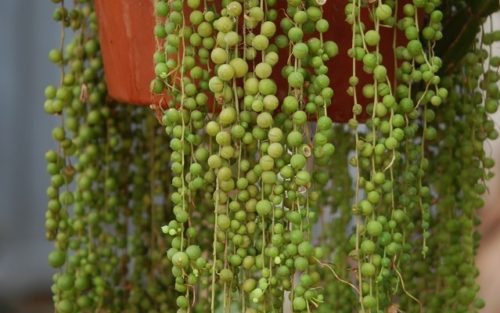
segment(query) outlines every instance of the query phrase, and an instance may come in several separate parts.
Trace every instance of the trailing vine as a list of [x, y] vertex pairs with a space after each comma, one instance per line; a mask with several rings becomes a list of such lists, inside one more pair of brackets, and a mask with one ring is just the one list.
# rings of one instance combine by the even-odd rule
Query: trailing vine
[[[484, 148], [485, 141], [499, 137], [489, 115], [497, 111], [500, 94], [498, 87], [500, 60], [489, 47], [500, 38], [498, 31], [485, 27], [463, 36], [449, 29], [464, 12], [476, 12], [468, 22], [479, 26], [499, 5], [478, 6], [469, 1], [420, 0], [349, 0], [342, 4], [317, 0], [154, 0], [154, 33], [156, 45], [151, 93], [162, 100], [152, 106], [161, 112], [159, 119], [143, 108], [124, 105], [109, 99], [105, 83], [93, 0], [52, 0], [57, 5], [53, 18], [61, 24], [61, 45], [49, 52], [49, 59], [61, 68], [60, 83], [46, 88], [45, 112], [58, 117], [61, 123], [51, 132], [58, 148], [46, 152], [47, 170], [51, 176], [46, 217], [47, 238], [55, 243], [48, 262], [57, 269], [52, 290], [57, 313], [86, 312], [364, 312], [477, 312], [485, 303], [477, 297], [475, 254], [479, 243], [477, 214], [494, 163]], [[463, 43], [465, 52], [443, 51], [443, 43]], [[350, 118], [345, 125], [338, 122], [342, 107], [348, 107]], [[343, 24], [329, 16], [340, 10]], [[350, 33], [339, 33], [342, 24]], [[337, 70], [347, 64], [348, 71]]]

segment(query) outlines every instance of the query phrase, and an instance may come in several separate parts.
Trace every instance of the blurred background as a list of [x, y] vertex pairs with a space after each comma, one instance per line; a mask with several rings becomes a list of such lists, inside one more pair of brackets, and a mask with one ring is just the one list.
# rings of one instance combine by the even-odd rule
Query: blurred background
[[[43, 91], [47, 84], [56, 83], [58, 79], [58, 70], [47, 60], [47, 54], [50, 49], [58, 45], [59, 27], [52, 19], [53, 4], [47, 0], [0, 0], [0, 313], [38, 313], [53, 312], [51, 304], [50, 287], [52, 271], [47, 264], [47, 256], [51, 249], [51, 244], [44, 239], [44, 216], [46, 201], [45, 190], [49, 183], [49, 177], [45, 170], [45, 161], [43, 156], [46, 150], [54, 146], [49, 132], [57, 121], [43, 112], [43, 104], [44, 100]], [[483, 242], [477, 258], [481, 273], [479, 280], [481, 287], [481, 295], [485, 298], [487, 305], [482, 313], [500, 313], [500, 208], [500, 174], [490, 183], [487, 204], [481, 212], [484, 221], [481, 227]], [[500, 140], [488, 143], [486, 148], [497, 160], [496, 172], [500, 173]], [[496, 26], [500, 30], [500, 15], [496, 14], [494, 21]], [[495, 50], [500, 56], [500, 47], [496, 46]], [[500, 122], [500, 115], [496, 115], [495, 120]]]
[[44, 152], [53, 146], [50, 131], [56, 121], [43, 112], [43, 90], [47, 84], [57, 82], [58, 76], [57, 70], [47, 59], [47, 52], [58, 43], [59, 27], [51, 18], [54, 7], [50, 1], [30, 0], [0, 0], [0, 7], [0, 313], [33, 313], [54, 312], [50, 308], [50, 285], [52, 272], [47, 263], [47, 255], [51, 248], [51, 244], [45, 240], [44, 230], [45, 192], [49, 179], [45, 171]]

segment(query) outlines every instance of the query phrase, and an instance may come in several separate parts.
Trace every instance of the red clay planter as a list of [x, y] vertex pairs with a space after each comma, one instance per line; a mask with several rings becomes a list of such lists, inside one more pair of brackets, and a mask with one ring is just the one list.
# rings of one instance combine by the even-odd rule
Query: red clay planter
[[153, 8], [153, 0], [98, 0], [94, 2], [99, 26], [99, 32], [102, 55], [104, 64], [105, 76], [109, 94], [113, 99], [130, 104], [147, 105], [151, 104], [154, 100], [149, 88], [150, 82], [154, 77], [154, 66], [152, 57], [155, 50], [155, 42], [153, 32], [155, 22]]
[[[148, 105], [168, 100], [168, 96], [153, 96], [150, 90], [150, 83], [154, 76], [153, 54], [156, 46], [153, 30], [155, 22], [153, 0], [95, 0], [95, 7], [99, 24], [99, 32], [106, 80], [110, 97], [121, 102], [140, 105]], [[352, 74], [352, 60], [348, 55], [352, 40], [352, 28], [345, 20], [344, 8], [347, 0], [341, 1], [329, 1], [323, 6], [325, 18], [330, 22], [329, 31], [324, 35], [324, 40], [333, 40], [339, 45], [339, 54], [328, 62], [331, 85], [335, 93], [332, 104], [329, 108], [328, 113], [336, 122], [347, 122], [352, 116], [353, 98], [347, 94], [349, 78]], [[384, 62], [392, 82], [394, 72], [393, 29], [381, 27], [380, 31], [381, 35], [380, 52], [384, 58]], [[357, 74], [360, 80], [359, 86], [373, 81], [372, 76], [363, 72], [362, 64], [357, 62]], [[287, 82], [280, 76], [280, 71], [276, 70], [273, 78], [279, 86], [287, 86]], [[368, 28], [372, 28], [373, 24], [368, 15], [364, 13], [362, 20]], [[358, 91], [358, 101], [363, 105], [367, 105], [368, 101]], [[397, 38], [398, 43], [404, 43], [405, 39], [403, 33], [399, 32]], [[288, 88], [279, 88], [282, 92], [278, 96], [283, 98]], [[283, 63], [289, 55], [282, 55], [280, 59]], [[279, 6], [286, 6], [286, 1], [279, 1]]]

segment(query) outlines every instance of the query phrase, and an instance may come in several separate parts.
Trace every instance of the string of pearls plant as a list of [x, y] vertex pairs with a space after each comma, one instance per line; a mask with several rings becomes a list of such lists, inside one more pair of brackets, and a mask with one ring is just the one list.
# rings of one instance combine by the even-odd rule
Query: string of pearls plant
[[[46, 154], [51, 181], [46, 219], [47, 237], [56, 243], [48, 263], [59, 269], [52, 288], [56, 312], [167, 312], [187, 313], [356, 312], [369, 313], [476, 312], [485, 305], [477, 296], [475, 255], [478, 245], [478, 214], [494, 162], [484, 149], [484, 143], [499, 136], [489, 115], [498, 109], [500, 57], [494, 55], [491, 45], [500, 39], [500, 32], [478, 26], [499, 7], [489, 0], [480, 5], [465, 1], [427, 0], [347, 0], [343, 2], [311, 0], [154, 0], [156, 50], [152, 93], [166, 97], [160, 123], [145, 109], [117, 104], [107, 98], [92, 0], [51, 0], [57, 4], [53, 19], [61, 23], [61, 45], [49, 53], [49, 59], [61, 68], [61, 83], [46, 88], [45, 110], [61, 119], [52, 134], [58, 146]], [[465, 32], [473, 38], [452, 55], [439, 42], [460, 42], [448, 28], [464, 12], [471, 12], [475, 24]], [[345, 125], [334, 121], [337, 108], [347, 105], [353, 116]], [[339, 23], [346, 23], [351, 31], [345, 42], [331, 40]], [[336, 71], [335, 59], [347, 52], [349, 71]], [[345, 12], [342, 21], [335, 21], [328, 15], [335, 11]], [[338, 103], [339, 95], [347, 91], [351, 103]], [[335, 89], [337, 81], [348, 82], [348, 90]], [[67, 44], [66, 28], [74, 33]]]
[[50, 265], [61, 270], [53, 276], [54, 283], [52, 289], [56, 312], [143, 312], [153, 310], [167, 311], [175, 304], [165, 291], [174, 292], [172, 276], [167, 269], [163, 254], [167, 240], [161, 232], [161, 227], [171, 216], [171, 205], [167, 200], [171, 192], [169, 167], [170, 151], [162, 130], [153, 115], [140, 108], [116, 104], [107, 100], [97, 33], [97, 27], [92, 1], [80, 0], [71, 1], [53, 0], [57, 5], [52, 17], [62, 25], [60, 46], [50, 51], [48, 58], [62, 70], [58, 86], [49, 85], [45, 90], [46, 100], [44, 107], [46, 112], [58, 117], [60, 124], [51, 131], [58, 148], [46, 152], [47, 170], [51, 177], [51, 183], [47, 190], [48, 202], [45, 225], [47, 238], [55, 243], [55, 248], [48, 258]]

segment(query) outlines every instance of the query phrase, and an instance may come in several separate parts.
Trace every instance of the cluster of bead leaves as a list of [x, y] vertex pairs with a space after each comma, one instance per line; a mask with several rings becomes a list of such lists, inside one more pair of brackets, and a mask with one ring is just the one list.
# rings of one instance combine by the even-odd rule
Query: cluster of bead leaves
[[48, 255], [50, 265], [61, 270], [54, 276], [52, 289], [56, 313], [87, 312], [168, 312], [175, 304], [169, 295], [174, 292], [172, 276], [167, 270], [162, 251], [167, 247], [166, 238], [161, 232], [161, 226], [171, 218], [169, 195], [170, 189], [169, 148], [162, 129], [153, 115], [143, 108], [116, 104], [106, 100], [106, 86], [103, 79], [102, 63], [97, 36], [97, 24], [92, 1], [82, 0], [69, 1], [53, 0], [57, 5], [52, 17], [61, 24], [61, 46], [50, 51], [49, 59], [61, 69], [59, 85], [46, 87], [45, 94], [47, 98], [44, 107], [46, 112], [58, 117], [61, 123], [52, 130], [52, 137], [57, 143], [57, 149], [46, 152], [47, 170], [51, 177], [51, 183], [47, 190], [48, 208], [46, 215], [46, 237], [55, 242], [55, 250]]
[[[339, 5], [320, 1], [287, 0], [284, 8], [278, 1], [246, 1], [157, 0], [155, 36], [159, 45], [154, 57], [157, 78], [151, 83], [152, 92], [172, 97], [163, 119], [172, 152], [174, 218], [163, 230], [174, 238], [167, 253], [176, 282], [178, 312], [203, 311], [273, 312], [285, 310], [288, 302], [294, 312], [309, 312], [315, 309], [326, 312], [374, 312], [389, 311], [422, 312], [448, 308], [449, 312], [473, 312], [483, 305], [476, 297], [474, 254], [477, 243], [474, 227], [492, 160], [485, 156], [483, 141], [498, 136], [486, 114], [496, 112], [498, 99], [496, 58], [492, 58], [488, 68], [482, 66], [489, 54], [481, 45], [495, 41], [494, 34], [471, 46], [463, 67], [441, 76], [442, 61], [432, 50], [441, 37], [444, 14], [451, 16], [462, 3], [447, 4], [445, 12], [439, 10], [440, 0], [389, 1], [350, 0], [345, 7], [346, 22], [352, 25], [352, 73], [331, 73], [324, 63], [338, 53], [337, 43], [323, 40], [323, 34], [329, 30], [329, 20], [323, 16], [323, 5]], [[326, 109], [335, 99], [330, 84], [329, 75], [345, 75], [353, 101], [353, 116], [347, 128], [332, 124]], [[382, 28], [393, 28], [393, 49], [397, 62], [392, 82], [379, 48]], [[275, 77], [280, 74], [288, 83], [286, 96], [280, 98]], [[361, 86], [357, 73], [370, 73], [373, 81]], [[360, 17], [367, 10], [374, 23], [368, 28]], [[357, 121], [364, 111], [369, 115], [364, 126]], [[366, 109], [359, 104], [362, 97], [371, 100]], [[355, 178], [351, 181], [348, 165], [355, 167]], [[407, 38], [403, 45], [396, 38], [401, 32]], [[311, 231], [318, 224], [322, 233], [318, 236]], [[318, 119], [313, 126], [308, 119]]]
[[[172, 193], [174, 219], [163, 230], [174, 238], [167, 255], [172, 264], [172, 272], [175, 277], [179, 312], [216, 310], [250, 312], [282, 311], [287, 298], [293, 299], [292, 306], [295, 311], [311, 311], [325, 301], [321, 292], [321, 265], [327, 249], [314, 241], [312, 228], [318, 219], [319, 184], [310, 171], [308, 162], [313, 156], [317, 166], [326, 165], [334, 153], [332, 120], [326, 115], [327, 107], [331, 102], [333, 94], [325, 62], [339, 53], [335, 42], [323, 40], [322, 34], [328, 30], [329, 23], [323, 16], [322, 7], [313, 2], [307, 5], [299, 1], [289, 1], [289, 17], [282, 19], [281, 24], [287, 35], [277, 35], [277, 17], [282, 15], [274, 7], [278, 1], [257, 1], [209, 3], [198, 1], [156, 1], [158, 50], [154, 57], [157, 77], [152, 83], [153, 92], [160, 93], [165, 90], [172, 99], [163, 120], [172, 150], [172, 186], [177, 189]], [[272, 78], [275, 71], [287, 74], [288, 93], [284, 99], [278, 98], [278, 86]], [[282, 69], [277, 65], [282, 51], [287, 51], [288, 61]], [[316, 129], [312, 129], [308, 123], [308, 115], [317, 117]], [[207, 115], [211, 108], [220, 112]], [[309, 37], [308, 44], [304, 42], [304, 33]]]
[[[92, 0], [74, 0], [70, 9], [60, 0], [51, 0], [59, 4], [53, 16], [62, 26], [61, 47], [50, 52], [49, 58], [61, 67], [61, 85], [47, 88], [46, 112], [62, 117], [53, 134], [59, 149], [47, 152], [48, 170], [52, 177], [48, 191], [47, 236], [57, 244], [48, 261], [62, 270], [54, 276], [54, 298], [57, 312], [356, 312], [477, 312], [483, 304], [476, 294], [474, 255], [478, 244], [477, 213], [493, 163], [482, 147], [486, 140], [498, 137], [488, 114], [496, 111], [500, 94], [497, 86], [500, 58], [493, 56], [490, 44], [500, 39], [500, 33], [483, 31], [458, 67], [442, 72], [447, 67], [433, 50], [442, 35], [443, 23], [465, 5], [460, 1], [422, 0], [348, 0], [346, 5], [316, 0], [167, 0], [155, 0], [157, 50], [154, 56], [156, 77], [151, 84], [152, 93], [169, 96], [160, 127], [147, 111], [106, 102]], [[336, 43], [325, 39], [325, 33], [335, 31], [323, 10], [328, 5], [345, 12], [345, 22], [352, 26], [352, 41], [348, 43], [353, 71], [340, 74], [325, 64], [340, 52]], [[329, 79], [338, 74], [349, 81], [353, 116], [347, 125], [334, 124], [326, 112], [336, 98]], [[390, 39], [396, 59], [394, 76], [388, 72], [388, 57], [381, 54], [382, 28], [394, 30]], [[64, 28], [71, 27], [76, 35], [64, 49]], [[288, 86], [278, 86], [275, 78], [281, 76]], [[371, 82], [360, 81], [362, 74], [371, 76]], [[362, 16], [366, 14], [373, 20], [369, 25]]]

